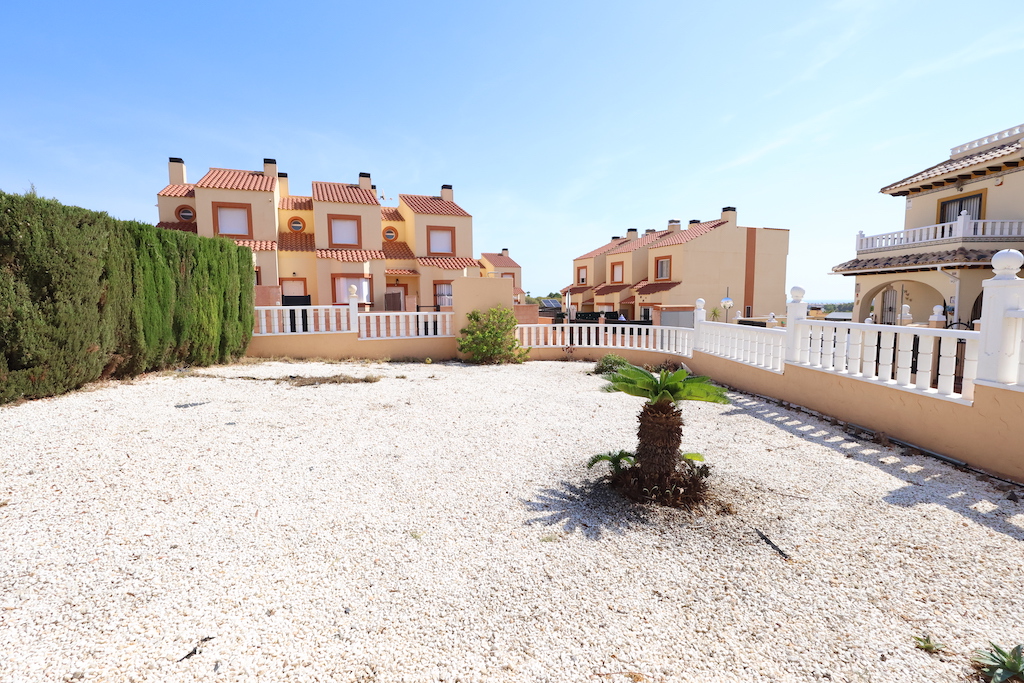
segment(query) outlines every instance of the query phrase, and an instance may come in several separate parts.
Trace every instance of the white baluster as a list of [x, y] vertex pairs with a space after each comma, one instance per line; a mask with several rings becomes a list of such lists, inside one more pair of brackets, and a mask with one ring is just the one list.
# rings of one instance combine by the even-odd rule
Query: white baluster
[[893, 364], [895, 357], [895, 333], [891, 332], [880, 332], [880, 339], [881, 342], [879, 352], [879, 371], [878, 380], [884, 382], [890, 382], [893, 378]]
[[932, 367], [934, 360], [934, 351], [938, 337], [922, 336], [919, 337], [919, 344], [915, 387], [920, 391], [928, 391], [931, 387]]
[[869, 330], [864, 333], [863, 337], [862, 354], [863, 360], [861, 376], [871, 379], [878, 379], [877, 373], [878, 335], [878, 330]]
[[913, 345], [914, 335], [910, 333], [901, 333], [897, 335], [896, 379], [897, 385], [907, 387], [912, 386], [911, 377], [911, 369], [913, 354]]
[[848, 365], [848, 336], [849, 330], [842, 328], [833, 328], [835, 336], [835, 346], [833, 367], [834, 371], [846, 374]]
[[942, 337], [940, 341], [940, 356], [938, 370], [938, 377], [937, 390], [940, 395], [949, 396], [954, 393], [956, 354], [957, 340], [952, 337]]
[[[967, 400], [974, 400], [974, 394], [975, 380], [977, 376], [978, 356], [979, 343], [977, 339], [972, 338], [966, 340], [965, 353], [964, 357], [961, 396]], [[1022, 340], [1022, 346], [1024, 346], [1024, 340]], [[1024, 364], [1021, 369], [1024, 370]]]

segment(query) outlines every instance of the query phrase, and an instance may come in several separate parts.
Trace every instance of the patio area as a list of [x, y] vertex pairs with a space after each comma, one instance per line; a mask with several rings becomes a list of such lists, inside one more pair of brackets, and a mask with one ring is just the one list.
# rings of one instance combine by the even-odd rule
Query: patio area
[[[731, 405], [684, 403], [683, 447], [707, 456], [717, 502], [699, 514], [629, 505], [600, 484], [604, 470], [584, 468], [590, 455], [635, 446], [639, 398], [605, 393], [590, 363], [539, 361], [504, 368], [443, 363], [286, 363], [271, 361], [150, 375], [131, 382], [101, 383], [62, 397], [0, 407], [0, 587], [0, 682], [62, 681], [641, 681], [964, 681], [975, 648], [1020, 643], [1024, 577], [1024, 493], [1010, 485], [858, 438], [837, 425], [737, 392]], [[341, 374], [380, 381], [296, 386], [276, 379]], [[913, 637], [929, 633], [949, 651], [930, 655], [915, 648]]]

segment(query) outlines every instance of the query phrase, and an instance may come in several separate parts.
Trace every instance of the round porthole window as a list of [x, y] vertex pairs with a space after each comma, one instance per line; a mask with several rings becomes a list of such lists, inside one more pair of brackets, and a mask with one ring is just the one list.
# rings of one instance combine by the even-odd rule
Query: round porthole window
[[391, 227], [387, 227], [383, 232], [383, 236], [386, 241], [392, 241], [396, 240], [398, 235], [397, 230]]
[[303, 220], [299, 218], [293, 218], [289, 223], [290, 229], [294, 232], [301, 232], [305, 229], [305, 224]]
[[195, 214], [194, 210], [190, 207], [186, 206], [182, 206], [177, 209], [176, 213], [179, 221], [188, 222], [192, 222], [195, 218]]

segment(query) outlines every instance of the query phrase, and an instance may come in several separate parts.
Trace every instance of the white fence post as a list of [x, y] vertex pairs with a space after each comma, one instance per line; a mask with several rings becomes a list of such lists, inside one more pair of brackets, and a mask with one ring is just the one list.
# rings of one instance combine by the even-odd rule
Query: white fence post
[[785, 361], [794, 363], [800, 361], [800, 337], [798, 321], [806, 320], [808, 304], [802, 301], [806, 291], [798, 286], [792, 288], [790, 292], [792, 299], [787, 305], [786, 338], [786, 344]]
[[1015, 383], [1018, 378], [1018, 365], [1021, 353], [1022, 319], [1006, 316], [1008, 312], [1024, 309], [1024, 281], [1015, 275], [1024, 264], [1024, 254], [1017, 250], [1005, 249], [992, 256], [992, 266], [995, 273], [994, 277], [983, 282], [983, 299], [977, 374], [977, 379], [1005, 383]]
[[357, 289], [355, 285], [349, 285], [348, 289], [349, 297], [348, 301], [349, 317], [349, 331], [359, 331], [359, 320], [358, 316], [359, 312], [359, 299], [357, 293]]
[[702, 323], [706, 322], [707, 311], [705, 309], [705, 301], [702, 297], [695, 300], [694, 321], [694, 338], [691, 353], [698, 350], [705, 351], [706, 349], [702, 337]]

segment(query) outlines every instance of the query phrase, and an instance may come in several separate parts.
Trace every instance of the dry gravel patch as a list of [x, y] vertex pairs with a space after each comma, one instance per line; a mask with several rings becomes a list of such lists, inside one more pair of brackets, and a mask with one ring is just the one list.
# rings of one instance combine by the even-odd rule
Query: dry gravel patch
[[[704, 453], [714, 468], [716, 493], [736, 514], [714, 506], [699, 514], [634, 506], [609, 493], [584, 463], [593, 453], [634, 447], [639, 398], [604, 393], [589, 363], [534, 362], [508, 368], [451, 364], [325, 364], [268, 362], [153, 375], [131, 382], [101, 384], [61, 397], [0, 409], [0, 681], [609, 681], [964, 681], [970, 652], [991, 640], [1007, 646], [1023, 641], [1024, 504], [1007, 499], [1009, 488], [923, 457], [860, 441], [823, 421], [737, 393], [732, 405], [684, 403], [684, 447]], [[294, 386], [274, 378], [380, 375], [377, 383]], [[912, 637], [926, 633], [949, 645], [949, 654], [931, 656], [915, 648]], [[760, 538], [755, 528], [791, 558], [787, 561]]]

